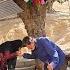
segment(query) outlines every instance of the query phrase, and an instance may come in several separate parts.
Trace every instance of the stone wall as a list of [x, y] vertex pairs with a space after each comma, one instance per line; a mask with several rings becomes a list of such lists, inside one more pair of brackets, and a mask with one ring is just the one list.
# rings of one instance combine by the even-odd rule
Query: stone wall
[[70, 50], [69, 46], [70, 48], [70, 17], [69, 16], [65, 16], [59, 15], [59, 16], [55, 14], [48, 14], [47, 13], [46, 18], [45, 22], [46, 20], [45, 28], [47, 36], [53, 41], [57, 43], [61, 48], [63, 50]]
[[5, 41], [10, 40], [19, 39], [23, 39], [23, 37], [27, 35], [27, 30], [26, 32], [24, 24], [20, 18], [15, 18], [13, 19], [12, 17], [11, 19], [7, 19], [7, 20], [0, 21], [0, 44]]

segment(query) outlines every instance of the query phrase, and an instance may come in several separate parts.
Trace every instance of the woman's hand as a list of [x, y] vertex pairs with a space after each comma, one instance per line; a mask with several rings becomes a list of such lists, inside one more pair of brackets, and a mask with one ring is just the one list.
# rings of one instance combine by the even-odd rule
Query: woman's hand
[[48, 70], [53, 70], [53, 69], [52, 65], [48, 63], [48, 67], [47, 65]]
[[25, 54], [20, 51], [16, 51], [17, 56], [21, 56]]

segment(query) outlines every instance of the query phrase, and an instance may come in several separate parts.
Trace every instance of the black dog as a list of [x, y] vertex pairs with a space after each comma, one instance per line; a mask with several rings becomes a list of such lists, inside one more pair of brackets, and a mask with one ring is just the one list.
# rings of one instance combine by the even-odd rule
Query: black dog
[[[0, 58], [1, 58], [0, 65], [0, 69], [3, 70], [7, 70], [6, 64], [7, 66], [8, 64], [8, 70], [15, 70], [16, 60], [17, 59], [16, 52], [17, 51], [18, 51], [20, 47], [21, 49], [22, 43], [22, 41], [20, 40], [14, 40], [12, 41], [7, 41], [1, 44], [0, 47], [0, 55], [1, 53]], [[8, 55], [5, 55], [6, 54]], [[2, 59], [2, 57], [3, 57], [3, 58]]]

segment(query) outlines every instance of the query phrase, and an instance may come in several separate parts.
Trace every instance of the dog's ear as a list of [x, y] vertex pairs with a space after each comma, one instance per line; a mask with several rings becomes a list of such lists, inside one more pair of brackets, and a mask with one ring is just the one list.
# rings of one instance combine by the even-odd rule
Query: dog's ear
[[19, 40], [14, 40], [10, 43], [17, 48], [21, 47], [22, 45], [22, 41], [18, 39]]

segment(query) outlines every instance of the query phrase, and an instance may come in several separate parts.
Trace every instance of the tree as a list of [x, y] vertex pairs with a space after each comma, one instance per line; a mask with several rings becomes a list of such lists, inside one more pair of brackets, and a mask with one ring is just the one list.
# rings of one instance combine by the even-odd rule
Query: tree
[[[56, 0], [47, 0], [47, 2], [45, 5], [40, 5], [40, 6], [38, 9], [36, 6], [32, 6], [27, 3], [23, 0], [13, 0], [17, 5], [23, 9], [23, 12], [19, 13], [18, 15], [23, 21], [25, 25], [25, 27], [27, 30], [29, 36], [35, 36], [33, 37], [41, 36], [45, 36], [45, 29], [44, 31], [45, 26], [45, 22], [46, 12], [52, 12], [53, 11], [52, 6], [53, 4]], [[57, 0], [59, 3], [62, 3], [66, 1], [67, 0]], [[45, 0], [45, 1], [46, 1], [46, 0]]]
[[[47, 2], [45, 5], [40, 5], [40, 6], [38, 9], [36, 6], [32, 6], [27, 3], [23, 0], [13, 0], [17, 5], [23, 9], [23, 12], [22, 12], [18, 14], [19, 16], [23, 21], [27, 30], [29, 36], [34, 36], [35, 37], [44, 35], [45, 37], [45, 29], [44, 31], [45, 25], [45, 21], [44, 21], [46, 16], [46, 12], [52, 12], [53, 11], [52, 6], [53, 4], [56, 0], [47, 0]], [[64, 2], [68, 0], [57, 0], [59, 3], [63, 3]], [[45, 1], [46, 1], [46, 0], [45, 0]]]
[[46, 34], [44, 33], [45, 31], [44, 32], [45, 24], [44, 18], [46, 17], [46, 5], [40, 6], [39, 11], [35, 6], [31, 6], [28, 4], [23, 0], [14, 0], [14, 2], [16, 2], [23, 10], [24, 11], [18, 14], [18, 15], [23, 21], [25, 25], [25, 27], [27, 30], [29, 36], [34, 36], [35, 37], [44, 35], [43, 36]]

